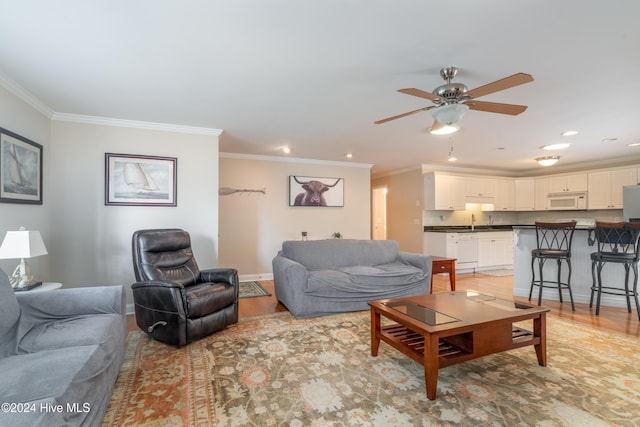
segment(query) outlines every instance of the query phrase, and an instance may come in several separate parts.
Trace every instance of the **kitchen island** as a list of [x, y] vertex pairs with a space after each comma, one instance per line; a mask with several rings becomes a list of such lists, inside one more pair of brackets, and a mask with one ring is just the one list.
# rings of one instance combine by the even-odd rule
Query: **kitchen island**
[[[597, 245], [589, 245], [589, 231], [594, 229], [590, 227], [576, 227], [573, 238], [571, 260], [572, 269], [571, 286], [574, 302], [588, 304], [591, 297], [592, 275], [590, 254], [597, 251]], [[535, 226], [514, 226], [514, 284], [513, 295], [518, 296], [529, 297], [532, 277], [531, 262], [531, 251], [537, 248]], [[615, 286], [624, 287], [624, 268], [618, 264], [606, 264], [602, 271], [603, 284], [611, 284]], [[602, 294], [601, 306], [626, 307], [626, 299], [622, 296]], [[544, 268], [544, 277], [553, 280], [557, 275], [557, 264], [553, 262], [546, 262]], [[552, 288], [544, 288], [542, 299], [559, 300], [558, 291]], [[562, 281], [566, 282], [568, 271], [567, 265], [563, 261], [562, 270]], [[563, 300], [571, 310], [568, 290], [563, 290]], [[534, 286], [532, 301], [537, 300], [539, 288]], [[591, 237], [595, 238], [593, 231]]]

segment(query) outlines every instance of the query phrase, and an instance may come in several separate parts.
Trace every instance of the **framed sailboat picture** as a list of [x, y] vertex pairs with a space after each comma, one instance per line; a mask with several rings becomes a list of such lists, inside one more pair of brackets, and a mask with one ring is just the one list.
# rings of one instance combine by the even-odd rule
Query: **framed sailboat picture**
[[105, 153], [105, 205], [146, 206], [177, 206], [176, 190], [177, 164], [177, 158], [139, 155]]
[[42, 191], [42, 157], [43, 149], [41, 145], [8, 130], [0, 128], [0, 202], [6, 203], [43, 204]]

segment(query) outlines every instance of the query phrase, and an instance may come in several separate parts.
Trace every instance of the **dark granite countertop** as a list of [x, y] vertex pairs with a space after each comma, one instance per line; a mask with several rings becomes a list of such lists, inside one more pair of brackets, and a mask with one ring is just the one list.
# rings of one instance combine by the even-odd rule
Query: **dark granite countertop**
[[455, 233], [487, 232], [506, 231], [511, 231], [515, 227], [521, 227], [517, 225], [505, 225], [501, 224], [499, 225], [476, 225], [472, 231], [472, 226], [455, 225], [457, 226], [424, 226], [424, 232], [432, 232]]
[[[513, 228], [516, 229], [528, 229], [535, 230], [535, 225], [514, 225]], [[587, 231], [595, 229], [595, 227], [591, 226], [581, 225], [577, 225], [575, 229], [580, 230]]]

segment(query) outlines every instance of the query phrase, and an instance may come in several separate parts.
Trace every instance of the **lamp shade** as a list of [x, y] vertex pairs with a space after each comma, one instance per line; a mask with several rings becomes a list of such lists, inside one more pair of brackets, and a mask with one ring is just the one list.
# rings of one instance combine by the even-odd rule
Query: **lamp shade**
[[46, 255], [47, 251], [39, 231], [20, 230], [18, 231], [8, 231], [0, 247], [0, 259], [32, 258], [37, 256]]

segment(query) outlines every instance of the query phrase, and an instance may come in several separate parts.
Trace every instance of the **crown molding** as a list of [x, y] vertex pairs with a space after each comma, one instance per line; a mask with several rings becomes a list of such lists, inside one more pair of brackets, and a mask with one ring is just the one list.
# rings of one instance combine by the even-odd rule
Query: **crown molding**
[[59, 121], [110, 126], [123, 127], [171, 132], [194, 134], [214, 136], [218, 137], [222, 134], [223, 130], [219, 129], [176, 125], [163, 123], [139, 121], [103, 117], [63, 113], [54, 113], [51, 120]]
[[370, 169], [374, 164], [349, 162], [333, 161], [311, 159], [288, 157], [282, 157], [262, 155], [242, 154], [238, 153], [220, 152], [219, 155], [220, 158], [231, 158], [251, 160], [271, 161], [295, 163], [317, 164], [321, 165], [330, 166], [352, 167], [365, 168]]
[[0, 85], [17, 97], [35, 109], [47, 118], [51, 119], [54, 113], [52, 109], [16, 82], [5, 75], [4, 73], [0, 72]]

